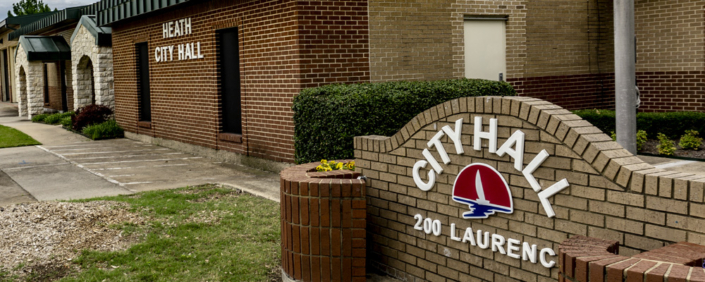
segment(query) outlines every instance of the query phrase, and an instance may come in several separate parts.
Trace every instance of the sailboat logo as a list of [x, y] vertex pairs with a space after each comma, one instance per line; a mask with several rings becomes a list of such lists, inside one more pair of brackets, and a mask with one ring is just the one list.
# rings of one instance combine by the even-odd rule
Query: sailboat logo
[[500, 173], [489, 165], [478, 163], [467, 165], [460, 173], [459, 172], [453, 187], [453, 201], [469, 205], [470, 211], [462, 213], [463, 218], [470, 219], [486, 218], [496, 212], [509, 213], [513, 213], [513, 202], [511, 192], [505, 180]]

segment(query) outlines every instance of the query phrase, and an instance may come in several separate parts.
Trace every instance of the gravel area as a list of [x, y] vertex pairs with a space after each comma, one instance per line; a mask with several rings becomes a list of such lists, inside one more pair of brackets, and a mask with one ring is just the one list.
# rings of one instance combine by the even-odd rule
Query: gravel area
[[124, 249], [135, 240], [134, 236], [123, 236], [123, 232], [109, 226], [127, 223], [138, 225], [144, 225], [145, 219], [138, 214], [130, 212], [124, 203], [100, 201], [86, 203], [44, 202], [14, 205], [0, 208], [0, 271], [10, 275], [16, 275], [22, 277], [32, 274], [42, 276], [42, 272], [50, 273], [55, 272], [67, 272], [71, 266], [70, 261], [75, 258], [80, 250], [87, 249], [91, 250], [112, 251]]

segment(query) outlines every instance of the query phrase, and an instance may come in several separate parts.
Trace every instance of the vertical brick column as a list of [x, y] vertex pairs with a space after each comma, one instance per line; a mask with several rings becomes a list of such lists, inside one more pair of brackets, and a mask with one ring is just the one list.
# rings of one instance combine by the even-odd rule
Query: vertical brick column
[[282, 268], [289, 277], [299, 281], [365, 281], [366, 247], [366, 215], [365, 182], [357, 179], [359, 173], [347, 171], [315, 172], [316, 163], [291, 167], [281, 172], [281, 217], [282, 239]]

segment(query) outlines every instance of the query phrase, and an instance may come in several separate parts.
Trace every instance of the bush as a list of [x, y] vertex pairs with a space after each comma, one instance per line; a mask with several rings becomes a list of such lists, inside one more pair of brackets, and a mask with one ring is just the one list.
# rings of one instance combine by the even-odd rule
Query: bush
[[659, 154], [663, 155], [672, 156], [676, 149], [673, 141], [670, 140], [667, 136], [662, 133], [658, 133], [657, 137], [659, 141], [659, 145], [657, 147]]
[[351, 84], [344, 85], [338, 84], [306, 89], [294, 98], [293, 106], [295, 129], [294, 137], [296, 163], [304, 163], [317, 161], [327, 157], [334, 159], [353, 159], [353, 140], [354, 136], [375, 135], [391, 136], [401, 129], [407, 122], [420, 113], [443, 102], [461, 97], [492, 95], [496, 96], [517, 95], [509, 83], [483, 80], [455, 79], [457, 80], [373, 83]]
[[647, 136], [648, 136], [646, 131], [642, 130], [638, 130], [636, 138], [637, 150], [640, 151], [642, 150], [643, 146], [647, 141], [648, 140]]
[[50, 115], [46, 114], [40, 114], [33, 117], [31, 118], [32, 122], [44, 122], [44, 120]]
[[70, 116], [66, 116], [68, 117], [61, 118], [60, 122], [59, 122], [63, 127], [67, 128], [71, 128], [72, 124], [72, 117]]
[[[676, 112], [654, 113], [644, 113], [637, 113], [637, 128], [644, 131], [649, 132], [648, 138], [652, 139], [656, 139], [659, 132], [664, 134], [671, 139], [676, 139], [682, 135], [686, 130], [695, 130], [699, 132], [705, 132], [705, 113], [697, 112]], [[604, 132], [610, 132], [615, 131], [615, 112], [611, 110], [579, 110], [573, 112], [599, 128]]]
[[113, 114], [112, 110], [108, 107], [100, 105], [90, 105], [79, 108], [76, 112], [76, 116], [72, 119], [73, 129], [76, 131], [81, 132], [86, 126], [103, 123], [109, 120]]
[[[641, 151], [644, 145], [648, 139], [647, 140], [647, 135], [646, 131], [642, 130], [638, 130], [636, 135], [636, 139], [637, 151]], [[613, 141], [616, 141], [617, 139], [616, 133], [613, 130], [611, 133], [611, 137]]]
[[43, 120], [44, 123], [49, 124], [55, 124], [59, 123], [62, 117], [61, 118], [61, 113], [57, 113], [49, 115]]
[[686, 134], [681, 137], [679, 144], [680, 147], [687, 150], [691, 149], [694, 150], [698, 150], [699, 148], [702, 144], [702, 138], [697, 137], [699, 133], [698, 131], [692, 130], [686, 130]]
[[115, 120], [108, 120], [108, 121], [98, 124], [87, 126], [83, 129], [82, 133], [86, 135], [93, 140], [115, 138], [120, 138], [124, 137], [124, 130], [119, 126]]

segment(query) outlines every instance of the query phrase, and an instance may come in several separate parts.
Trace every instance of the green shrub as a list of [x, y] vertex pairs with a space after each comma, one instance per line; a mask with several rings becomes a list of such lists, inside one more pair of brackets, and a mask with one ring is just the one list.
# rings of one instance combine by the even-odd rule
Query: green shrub
[[302, 90], [294, 99], [293, 107], [295, 128], [294, 138], [296, 163], [304, 163], [318, 161], [324, 158], [339, 159], [353, 159], [353, 140], [354, 136], [375, 135], [391, 136], [401, 129], [407, 122], [420, 113], [443, 102], [461, 97], [491, 95], [496, 96], [517, 95], [509, 83], [483, 80], [457, 79], [456, 80], [372, 83], [352, 84], [343, 85], [337, 84]]
[[659, 145], [657, 147], [659, 154], [668, 156], [673, 155], [676, 149], [673, 141], [670, 140], [666, 135], [662, 133], [658, 133], [657, 137], [659, 141]]
[[44, 119], [44, 123], [49, 124], [56, 124], [60, 122], [61, 118], [61, 114], [60, 113], [57, 113], [49, 115]]
[[[705, 132], [705, 113], [699, 112], [677, 112], [649, 113], [641, 112], [637, 114], [637, 128], [650, 133], [647, 138], [654, 139], [658, 138], [656, 133], [661, 132], [673, 140], [681, 136], [685, 130], [695, 130], [699, 132]], [[578, 110], [573, 112], [600, 129], [604, 132], [610, 132], [615, 131], [615, 112], [611, 110]]]
[[[637, 151], [641, 151], [644, 145], [648, 139], [647, 140], [647, 135], [646, 131], [642, 130], [638, 130], [636, 135], [636, 139]], [[616, 141], [617, 139], [616, 133], [613, 130], [610, 135], [613, 141]]]
[[60, 122], [59, 122], [62, 126], [66, 128], [70, 128], [72, 124], [72, 117], [70, 116], [65, 117], [61, 118]]
[[686, 134], [681, 137], [679, 144], [680, 147], [684, 149], [690, 150], [690, 149], [694, 150], [698, 150], [702, 143], [703, 138], [697, 137], [699, 133], [700, 132], [693, 130], [686, 130], [685, 132]]
[[74, 111], [67, 111], [69, 112], [50, 114], [52, 115], [48, 115], [44, 118], [43, 122], [47, 124], [57, 124], [61, 123], [64, 118], [69, 117], [69, 118], [74, 115]]
[[40, 115], [36, 115], [31, 119], [32, 121], [33, 122], [43, 122], [48, 116], [48, 114], [38, 114]]
[[648, 140], [647, 136], [648, 136], [646, 131], [642, 130], [638, 130], [636, 137], [637, 150], [640, 151], [642, 150], [643, 146], [647, 141]]
[[124, 130], [119, 126], [115, 120], [108, 120], [108, 121], [98, 124], [91, 125], [84, 127], [82, 132], [90, 138], [94, 140], [103, 139], [116, 138], [120, 138], [124, 136]]

